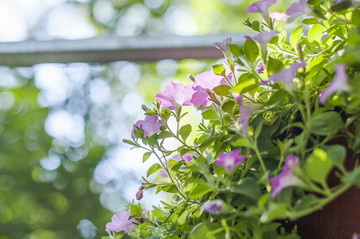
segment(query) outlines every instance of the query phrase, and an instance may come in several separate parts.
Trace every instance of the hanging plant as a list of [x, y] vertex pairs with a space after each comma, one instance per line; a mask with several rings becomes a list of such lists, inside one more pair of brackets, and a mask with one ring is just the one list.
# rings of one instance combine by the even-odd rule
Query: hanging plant
[[[155, 96], [156, 102], [152, 108], [144, 107], [146, 117], [134, 124], [130, 139], [123, 142], [144, 150], [143, 162], [151, 156], [158, 160], [149, 168], [146, 177], [159, 172], [166, 180], [160, 183], [150, 181], [143, 176], [144, 182], [136, 196], [137, 201], [150, 196], [145, 191], [149, 188], [156, 188], [156, 193], [163, 191], [172, 195], [171, 200], [162, 202], [163, 206], [145, 212], [140, 203], [131, 203], [128, 211], [116, 214], [106, 226], [110, 238], [268, 238], [357, 238], [360, 231], [360, 218], [340, 219], [330, 212], [321, 218], [321, 212], [328, 209], [339, 214], [344, 211], [335, 209], [340, 198], [341, 206], [352, 200], [351, 209], [342, 217], [358, 215], [360, 195], [360, 169], [359, 165], [360, 144], [360, 2], [345, 0], [332, 3], [326, 0], [303, 0], [290, 6], [285, 13], [269, 13], [269, 9], [277, 0], [261, 0], [250, 5], [245, 12], [262, 15], [262, 22], [246, 20], [245, 24], [257, 33], [245, 37], [243, 46], [232, 44], [231, 37], [214, 45], [224, 53], [224, 60], [207, 71], [193, 77], [189, 76], [192, 83], [186, 84], [171, 82]], [[202, 119], [198, 126], [184, 123], [188, 107], [196, 107], [201, 113]], [[302, 23], [290, 33], [280, 28], [277, 21], [291, 22], [302, 17]], [[175, 150], [164, 146], [168, 139], [177, 140], [179, 144]], [[326, 229], [318, 231], [310, 225], [320, 226], [327, 222]], [[342, 227], [337, 232], [332, 229], [340, 220]]]

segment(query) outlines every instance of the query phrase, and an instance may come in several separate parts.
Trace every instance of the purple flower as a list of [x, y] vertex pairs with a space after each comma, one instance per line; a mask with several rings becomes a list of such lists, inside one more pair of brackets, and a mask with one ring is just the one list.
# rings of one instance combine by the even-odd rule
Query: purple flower
[[223, 207], [223, 202], [220, 200], [207, 200], [201, 207], [201, 209], [211, 214], [213, 214], [218, 215], [221, 211]]
[[238, 119], [238, 124], [241, 125], [242, 131], [242, 133], [246, 135], [248, 131], [249, 126], [249, 122], [250, 118], [254, 112], [260, 108], [260, 105], [255, 105], [257, 104], [251, 105], [244, 105], [243, 101], [242, 96], [241, 94], [236, 94], [235, 97], [235, 99], [239, 105], [239, 113], [240, 115]]
[[[205, 107], [210, 105], [211, 104], [211, 100], [209, 98], [209, 92], [213, 92], [211, 91], [216, 87], [220, 85], [229, 85], [229, 84], [223, 76], [217, 75], [212, 71], [206, 71], [195, 76], [195, 82], [193, 85], [193, 89], [194, 93], [190, 101], [193, 104], [197, 107], [201, 106], [201, 105], [205, 106]], [[234, 76], [233, 75], [231, 69], [226, 65], [225, 64], [225, 69], [226, 69], [225, 73], [228, 79], [228, 80], [232, 80]]]
[[[179, 154], [174, 155], [171, 159], [173, 159], [177, 161], [179, 161], [183, 159], [187, 165], [195, 156], [194, 155], [187, 153], [183, 155], [181, 159], [181, 155]], [[168, 177], [168, 174], [167, 173], [163, 168], [160, 172], [161, 177], [166, 178]]]
[[144, 137], [148, 137], [152, 136], [152, 135], [160, 132], [160, 128], [162, 125], [161, 121], [158, 120], [158, 116], [156, 115], [152, 115], [154, 116], [148, 116], [144, 119], [146, 120], [140, 120], [136, 122], [133, 126], [133, 128], [131, 134], [132, 138], [134, 138], [136, 137], [134, 133], [135, 130], [142, 130], [144, 134]]
[[276, 3], [276, 0], [260, 0], [260, 1], [250, 4], [246, 10], [247, 13], [249, 13], [253, 14], [260, 13], [266, 22], [269, 23], [270, 17], [268, 11], [269, 8]]
[[276, 177], [270, 178], [270, 184], [272, 185], [272, 189], [271, 198], [273, 198], [285, 188], [287, 187], [294, 186], [298, 185], [299, 186], [303, 185], [303, 182], [297, 177], [293, 173], [293, 168], [298, 165], [299, 161], [298, 157], [294, 156], [287, 156], [286, 161], [282, 172], [278, 175]]
[[275, 82], [281, 82], [288, 90], [292, 90], [294, 88], [293, 79], [296, 75], [298, 71], [299, 68], [304, 67], [305, 67], [306, 63], [304, 61], [300, 63], [296, 63], [296, 62], [291, 65], [289, 69], [283, 69], [281, 72], [273, 74], [269, 77], [269, 81], [274, 83]]
[[300, 16], [305, 15], [312, 13], [312, 11], [309, 7], [307, 3], [307, 0], [300, 0], [300, 2], [298, 3], [294, 3], [287, 9], [285, 13], [289, 16], [290, 16], [287, 20], [288, 24], [289, 23], [293, 22], [296, 18]]
[[129, 219], [129, 218], [131, 215], [130, 211], [126, 212], [124, 212], [113, 215], [113, 216], [111, 219], [112, 221], [106, 224], [106, 230], [109, 231], [119, 232], [123, 231], [126, 233], [128, 233], [132, 231], [136, 226], [136, 224], [134, 224], [135, 220], [135, 218], [133, 218]]
[[257, 65], [255, 71], [256, 69], [257, 74], [258, 72], [259, 74], [264, 72], [265, 68], [263, 61], [260, 61]]
[[215, 161], [214, 162], [215, 165], [219, 165], [226, 169], [229, 174], [231, 173], [236, 166], [240, 164], [246, 160], [246, 157], [242, 155], [240, 155], [240, 151], [241, 150], [237, 149], [230, 152], [224, 153], [219, 153], [219, 159]]
[[284, 13], [275, 12], [271, 12], [270, 15], [270, 17], [278, 21], [284, 21], [288, 19], [286, 18], [290, 17]]
[[187, 106], [191, 105], [190, 101], [192, 96], [194, 92], [191, 85], [190, 84], [185, 86], [181, 83], [175, 83], [171, 81], [165, 88], [165, 90], [161, 92], [156, 94], [155, 97], [163, 108], [169, 108], [167, 109], [178, 111], [183, 105]]
[[346, 72], [346, 66], [342, 64], [336, 66], [335, 74], [333, 80], [329, 86], [322, 92], [319, 98], [320, 100], [320, 102], [324, 103], [329, 96], [333, 93], [339, 91], [345, 91], [349, 89], [349, 87], [347, 84], [347, 80], [348, 78]]
[[253, 37], [245, 36], [246, 39], [251, 39], [257, 41], [260, 45], [261, 51], [263, 55], [266, 51], [266, 48], [268, 43], [272, 38], [278, 34], [279, 34], [279, 32], [275, 30], [272, 30], [268, 32], [262, 32], [258, 34]]
[[227, 60], [231, 61], [233, 60], [233, 56], [231, 52], [230, 53], [229, 44], [231, 44], [232, 40], [232, 38], [228, 38], [224, 40], [223, 39], [222, 43], [216, 43], [214, 44], [216, 48], [222, 51], [224, 55], [224, 56]]

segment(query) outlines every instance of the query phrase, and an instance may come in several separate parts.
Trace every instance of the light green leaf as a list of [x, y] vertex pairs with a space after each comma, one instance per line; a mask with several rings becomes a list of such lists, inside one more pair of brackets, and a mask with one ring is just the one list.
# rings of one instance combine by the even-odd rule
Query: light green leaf
[[279, 60], [269, 57], [269, 60], [267, 64], [267, 71], [270, 76], [271, 74], [280, 72], [283, 68], [283, 63]]
[[229, 48], [231, 53], [236, 56], [241, 56], [243, 55], [243, 51], [240, 46], [233, 44], [229, 44]]
[[143, 154], [143, 158], [142, 162], [144, 162], [151, 156], [152, 152], [147, 152]]
[[130, 209], [131, 215], [137, 217], [141, 217], [141, 215], [143, 210], [140, 204], [136, 205], [130, 205]]
[[239, 82], [231, 91], [235, 93], [245, 93], [250, 91], [258, 87], [260, 84], [255, 81], [257, 80], [251, 79], [247, 79], [247, 80]]
[[229, 101], [225, 102], [222, 106], [222, 110], [227, 113], [230, 114], [231, 114], [235, 104], [233, 101]]
[[231, 87], [227, 85], [220, 85], [214, 88], [213, 89], [213, 90], [216, 94], [220, 96], [224, 96], [229, 94], [229, 89], [230, 91]]
[[308, 176], [314, 181], [324, 185], [326, 184], [326, 180], [329, 173], [333, 166], [332, 162], [325, 151], [319, 148], [316, 148], [306, 161], [305, 168], [305, 170]]
[[309, 31], [308, 36], [308, 40], [311, 42], [315, 41], [320, 43], [321, 41], [322, 36], [325, 29], [322, 25], [316, 24], [318, 25], [314, 25]]
[[175, 184], [169, 184], [162, 187], [163, 192], [164, 191], [170, 193], [176, 193], [178, 192], [177, 188]]
[[173, 137], [173, 134], [167, 131], [164, 131], [160, 132], [160, 133], [157, 137], [157, 139], [163, 139], [171, 137]]
[[225, 72], [226, 70], [224, 66], [217, 64], [219, 65], [215, 65], [212, 67], [214, 74], [218, 75], [225, 76]]
[[298, 27], [294, 30], [290, 36], [290, 42], [291, 46], [295, 49], [297, 49], [297, 44], [301, 37], [302, 32], [303, 28], [303, 26], [300, 26]]
[[195, 199], [199, 198], [199, 197], [204, 195], [209, 192], [212, 191], [212, 188], [208, 186], [209, 185], [204, 182], [202, 182], [200, 181], [193, 190], [194, 191], [191, 191], [189, 195], [189, 199]]
[[218, 114], [213, 110], [206, 110], [208, 111], [204, 111], [202, 114], [202, 117], [205, 119], [216, 119], [218, 118]]
[[179, 131], [179, 133], [181, 137], [185, 142], [187, 138], [191, 132], [192, 128], [190, 124], [185, 124], [187, 125], [182, 126]]
[[310, 19], [305, 19], [303, 20], [303, 24], [310, 25], [319, 24], [319, 22], [318, 18], [308, 18]]
[[256, 60], [259, 54], [259, 49], [258, 45], [252, 40], [248, 39], [245, 41], [244, 48], [245, 54], [248, 60], [252, 63]]
[[147, 177], [149, 177], [149, 176], [157, 171], [162, 168], [158, 163], [156, 163], [150, 167], [147, 172]]

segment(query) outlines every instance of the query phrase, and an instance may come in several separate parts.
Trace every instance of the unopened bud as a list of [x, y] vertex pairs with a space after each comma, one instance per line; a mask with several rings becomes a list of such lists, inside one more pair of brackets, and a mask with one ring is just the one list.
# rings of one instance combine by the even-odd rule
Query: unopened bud
[[190, 74], [186, 77], [193, 82], [195, 82], [195, 78]]
[[143, 190], [145, 190], [151, 187], [148, 185], [143, 185], [141, 186], [140, 186], [137, 193], [136, 194], [136, 198], [137, 200], [141, 200], [143, 197]]
[[146, 112], [150, 110], [147, 106], [143, 104], [142, 107], [141, 105], [142, 110]]

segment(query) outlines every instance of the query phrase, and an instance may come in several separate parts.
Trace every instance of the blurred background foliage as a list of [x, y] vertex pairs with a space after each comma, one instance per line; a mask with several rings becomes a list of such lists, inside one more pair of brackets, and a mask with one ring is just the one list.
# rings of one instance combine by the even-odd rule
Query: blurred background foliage
[[[150, 63], [114, 62], [106, 65], [81, 63], [61, 64], [42, 64], [31, 67], [10, 68], [5, 66], [0, 66], [0, 239], [14, 239], [18, 238], [35, 239], [84, 238], [98, 238], [104, 235], [105, 225], [114, 213], [125, 209], [124, 205], [133, 200], [141, 181], [141, 176], [145, 175], [147, 164], [141, 164], [141, 154], [131, 151], [120, 140], [130, 137], [130, 131], [135, 120], [142, 118], [141, 104], [145, 103], [149, 106], [155, 95], [169, 80], [186, 81], [189, 73], [194, 75], [209, 68], [213, 61], [181, 60], [165, 60]], [[0, 41], [19, 41], [27, 39], [48, 40], [59, 38], [76, 39], [104, 35], [132, 36], [143, 35], [159, 36], [168, 34], [187, 35], [200, 35], [218, 33], [238, 33], [248, 31], [242, 23], [248, 15], [244, 11], [252, 1], [230, 0], [43, 0], [2, 0], [0, 4]], [[149, 207], [155, 202], [153, 197], [147, 200], [145, 196], [143, 203]], [[291, 3], [287, 2], [285, 7], [279, 4], [271, 10], [282, 10]], [[259, 16], [250, 16], [253, 20]]]

